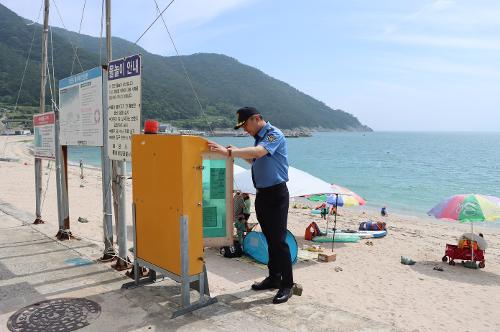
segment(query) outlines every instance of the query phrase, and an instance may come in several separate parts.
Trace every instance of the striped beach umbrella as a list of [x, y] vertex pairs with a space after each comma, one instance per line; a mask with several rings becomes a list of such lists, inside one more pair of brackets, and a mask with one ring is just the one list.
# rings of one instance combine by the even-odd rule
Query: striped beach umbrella
[[[495, 221], [500, 221], [500, 198], [485, 195], [475, 194], [462, 194], [452, 196], [441, 202], [428, 211], [428, 215], [443, 219], [462, 222], [471, 222], [471, 232], [474, 236], [473, 224], [476, 222]], [[473, 246], [471, 246], [471, 255], [473, 261], [474, 259], [474, 255]]]
[[[331, 194], [317, 195], [308, 197], [309, 200], [314, 201], [322, 201], [335, 208], [334, 220], [334, 224], [332, 238], [332, 252], [334, 247], [335, 239], [336, 227], [338, 211], [337, 208], [343, 206], [347, 207], [350, 206], [357, 206], [365, 204], [365, 200], [358, 195], [354, 192], [344, 187], [334, 184], [331, 185], [332, 192]], [[326, 233], [328, 233], [329, 219], [330, 218], [326, 218]]]
[[500, 198], [485, 195], [475, 194], [461, 194], [452, 196], [441, 202], [428, 211], [428, 214], [437, 218], [455, 220], [461, 222], [474, 222], [493, 221], [500, 220]]
[[331, 186], [333, 194], [313, 195], [306, 198], [311, 201], [325, 202], [332, 205], [335, 205], [335, 201], [337, 198], [337, 206], [347, 206], [345, 207], [363, 205], [367, 202], [363, 198], [354, 192], [346, 188], [336, 184], [332, 184]]

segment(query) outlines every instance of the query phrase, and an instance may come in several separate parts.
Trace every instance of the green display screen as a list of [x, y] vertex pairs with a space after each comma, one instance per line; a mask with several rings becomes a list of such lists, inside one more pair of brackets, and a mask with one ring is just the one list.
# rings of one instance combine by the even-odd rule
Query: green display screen
[[203, 198], [203, 236], [208, 238], [213, 237], [224, 237], [226, 234], [226, 160], [207, 160], [203, 160], [202, 182]]

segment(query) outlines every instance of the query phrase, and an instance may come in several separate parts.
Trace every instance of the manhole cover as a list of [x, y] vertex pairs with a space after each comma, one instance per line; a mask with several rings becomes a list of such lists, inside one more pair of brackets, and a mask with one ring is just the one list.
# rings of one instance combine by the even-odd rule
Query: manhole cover
[[60, 298], [39, 302], [23, 308], [19, 310], [9, 318], [7, 326], [10, 331], [17, 332], [23, 331], [44, 332], [57, 331], [61, 332], [74, 331], [82, 328], [88, 325], [98, 318], [101, 312], [101, 308], [98, 303], [82, 298]]

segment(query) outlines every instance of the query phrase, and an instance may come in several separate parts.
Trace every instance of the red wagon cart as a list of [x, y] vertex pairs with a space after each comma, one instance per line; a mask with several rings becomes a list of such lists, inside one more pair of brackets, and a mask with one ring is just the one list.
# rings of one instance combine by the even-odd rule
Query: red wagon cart
[[442, 261], [445, 262], [449, 261], [449, 265], [455, 265], [455, 259], [459, 259], [463, 261], [470, 261], [479, 262], [479, 268], [485, 268], [484, 250], [478, 249], [476, 246], [473, 251], [473, 258], [472, 255], [472, 251], [470, 247], [466, 247], [460, 248], [459, 246], [450, 244], [446, 244], [445, 254], [442, 258]]

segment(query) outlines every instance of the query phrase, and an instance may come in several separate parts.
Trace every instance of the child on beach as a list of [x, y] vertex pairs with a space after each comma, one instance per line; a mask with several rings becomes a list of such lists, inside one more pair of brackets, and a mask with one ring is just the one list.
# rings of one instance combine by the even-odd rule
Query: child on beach
[[388, 214], [386, 206], [383, 206], [381, 210], [381, 216], [385, 217], [389, 215]]

